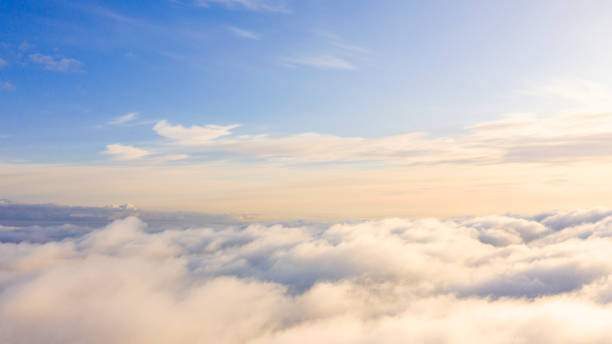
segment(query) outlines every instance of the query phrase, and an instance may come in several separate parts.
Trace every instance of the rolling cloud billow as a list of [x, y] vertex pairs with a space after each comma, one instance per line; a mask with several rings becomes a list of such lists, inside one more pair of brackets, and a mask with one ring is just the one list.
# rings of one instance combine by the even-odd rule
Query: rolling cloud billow
[[612, 336], [612, 261], [608, 258], [612, 248], [612, 211], [598, 208], [524, 216], [467, 217], [447, 219], [393, 219], [324, 225], [250, 224], [183, 228], [175, 224], [153, 230], [137, 217], [127, 217], [97, 229], [80, 231], [72, 224], [72, 236], [57, 237], [42, 226], [36, 240], [19, 240], [19, 230], [33, 231], [32, 227], [2, 226], [0, 232], [5, 232], [0, 248], [0, 343], [12, 343], [388, 343], [607, 343]]

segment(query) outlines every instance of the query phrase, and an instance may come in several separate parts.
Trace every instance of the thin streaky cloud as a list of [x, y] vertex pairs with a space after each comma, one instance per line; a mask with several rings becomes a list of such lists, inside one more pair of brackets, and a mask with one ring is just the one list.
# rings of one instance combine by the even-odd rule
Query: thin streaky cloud
[[185, 127], [179, 124], [171, 124], [165, 120], [156, 122], [153, 130], [166, 140], [159, 143], [167, 148], [169, 154], [200, 153], [213, 152], [227, 154], [236, 154], [276, 161], [305, 163], [374, 161], [414, 165], [418, 164], [433, 165], [452, 163], [466, 165], [543, 162], [564, 164], [570, 162], [612, 160], [612, 114], [558, 116], [541, 118], [527, 114], [521, 114], [494, 121], [480, 122], [465, 128], [461, 135], [446, 137], [434, 137], [422, 132], [408, 132], [396, 135], [375, 138], [357, 137], [346, 137], [314, 132], [307, 132], [284, 136], [272, 136], [265, 134], [235, 135], [232, 130], [239, 125], [218, 126], [212, 125]]
[[3, 82], [0, 82], [0, 91], [11, 91], [16, 89], [15, 85], [7, 81]]
[[129, 17], [124, 15], [113, 11], [107, 8], [100, 6], [86, 6], [79, 4], [73, 4], [72, 6], [84, 12], [123, 23], [136, 26], [154, 27], [147, 22], [135, 18]]
[[252, 11], [269, 12], [275, 12], [286, 13], [290, 12], [284, 0], [247, 0], [197, 0], [193, 3], [198, 7], [209, 7], [214, 4], [223, 6], [229, 9], [243, 9]]
[[143, 157], [151, 154], [149, 151], [132, 146], [119, 144], [111, 144], [106, 146], [106, 150], [101, 153], [112, 156], [116, 160], [130, 160], [139, 159]]
[[118, 117], [114, 119], [109, 122], [110, 125], [120, 125], [125, 124], [134, 120], [139, 116], [139, 112], [132, 112]]
[[364, 54], [368, 54], [372, 52], [368, 49], [357, 45], [340, 42], [333, 42], [333, 45], [339, 48], [348, 52]]
[[190, 156], [185, 154], [177, 154], [175, 155], [165, 155], [151, 158], [151, 161], [155, 163], [162, 163], [175, 161], [184, 160], [190, 158]]
[[0, 68], [2, 68], [8, 65], [8, 62], [5, 60], [1, 58], [0, 59]]
[[45, 70], [61, 72], [79, 71], [82, 65], [82, 62], [76, 59], [72, 58], [59, 57], [55, 57], [38, 53], [34, 53], [29, 55], [30, 60], [34, 63], [42, 65]]
[[368, 54], [372, 52], [368, 49], [359, 45], [346, 42], [341, 36], [332, 32], [326, 31], [314, 31], [315, 34], [324, 38], [328, 40], [331, 44], [331, 45], [344, 51], [349, 53]]
[[242, 38], [250, 39], [255, 40], [259, 40], [260, 36], [257, 34], [253, 32], [233, 26], [228, 26], [228, 30], [235, 35]]
[[524, 89], [518, 92], [525, 95], [544, 98], [553, 98], [573, 104], [574, 109], [570, 109], [570, 113], [576, 111], [597, 113], [598, 112], [606, 112], [612, 110], [612, 89], [609, 85], [591, 80], [579, 79], [557, 79], [552, 81], [544, 83], [531, 83]]
[[329, 55], [322, 56], [316, 56], [298, 57], [284, 58], [283, 60], [287, 65], [292, 66], [303, 66], [326, 70], [355, 70], [356, 68], [353, 64], [341, 58]]

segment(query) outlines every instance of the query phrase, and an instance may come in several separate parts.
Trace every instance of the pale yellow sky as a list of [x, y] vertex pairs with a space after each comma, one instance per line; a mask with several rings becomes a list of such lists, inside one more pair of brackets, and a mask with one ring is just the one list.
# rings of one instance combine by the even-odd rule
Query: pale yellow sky
[[249, 214], [263, 220], [278, 220], [304, 218], [321, 220], [349, 218], [373, 218], [394, 216], [435, 217], [494, 214], [512, 212], [531, 213], [550, 209], [602, 206], [612, 206], [612, 183], [607, 182], [612, 174], [612, 163], [587, 161], [567, 164], [533, 163], [510, 163], [490, 165], [456, 164], [427, 165], [361, 170], [350, 167], [321, 167], [251, 166], [225, 162], [192, 165], [131, 167], [123, 166], [30, 165], [19, 164], [0, 165], [0, 187], [4, 196], [14, 201], [30, 203], [49, 202], [70, 205], [105, 205], [115, 203], [130, 203], [144, 209], [193, 211], [242, 215]]

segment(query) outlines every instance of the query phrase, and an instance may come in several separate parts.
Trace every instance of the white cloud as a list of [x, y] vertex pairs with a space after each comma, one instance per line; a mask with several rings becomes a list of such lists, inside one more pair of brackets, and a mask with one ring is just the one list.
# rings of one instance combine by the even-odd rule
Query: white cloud
[[125, 161], [132, 160], [137, 160], [150, 163], [164, 163], [174, 161], [182, 160], [190, 158], [190, 156], [185, 154], [160, 154], [159, 152], [155, 152], [132, 146], [119, 144], [111, 144], [106, 146], [106, 150], [101, 153], [109, 155], [115, 160]]
[[4, 90], [5, 91], [11, 91], [16, 89], [16, 87], [11, 83], [7, 81], [3, 82], [0, 81], [0, 91]]
[[[391, 219], [324, 226], [251, 225], [237, 227], [148, 230], [145, 224], [132, 217], [80, 236], [31, 242], [0, 243], [0, 342], [54, 343], [79, 342], [95, 343], [126, 342], [166, 343], [171, 342], [274, 343], [395, 343], [606, 343], [612, 335], [612, 264], [608, 258], [612, 245], [612, 218], [597, 216], [610, 210], [601, 209], [541, 214], [529, 217], [501, 216], [453, 219]], [[516, 238], [504, 244], [490, 245], [480, 234]], [[550, 218], [571, 218], [562, 229], [545, 225]]]
[[39, 54], [41, 53], [35, 53], [29, 55], [31, 61], [38, 64], [42, 65], [45, 70], [63, 72], [69, 72], [80, 71], [82, 64], [80, 61], [73, 58], [55, 57]]
[[228, 29], [230, 32], [239, 37], [248, 39], [259, 40], [259, 35], [253, 32], [247, 30], [232, 26], [229, 26]]
[[149, 151], [131, 146], [127, 145], [117, 144], [111, 144], [106, 146], [106, 150], [102, 152], [104, 154], [111, 155], [114, 159], [119, 160], [129, 160], [138, 159], [151, 154]]
[[186, 128], [181, 125], [171, 125], [165, 119], [156, 123], [153, 129], [159, 135], [176, 141], [177, 143], [191, 145], [206, 144], [220, 137], [230, 135], [231, 131], [230, 130], [239, 126], [238, 124], [224, 126], [214, 125], [198, 126], [194, 125], [190, 127]]
[[282, 60], [286, 63], [291, 66], [305, 66], [319, 69], [328, 70], [332, 69], [341, 70], [352, 70], [357, 69], [351, 63], [341, 58], [327, 55], [321, 56], [312, 56], [292, 58], [286, 58]]
[[299, 162], [368, 161], [383, 161], [402, 164], [491, 164], [514, 163], [567, 163], [594, 160], [600, 161], [612, 158], [612, 114], [603, 113], [594, 115], [573, 115], [539, 118], [532, 115], [511, 116], [498, 120], [480, 123], [467, 127], [463, 133], [454, 137], [433, 138], [424, 133], [415, 132], [377, 138], [345, 137], [315, 133], [303, 133], [294, 135], [275, 137], [263, 134], [255, 135], [233, 135], [230, 131], [238, 125], [222, 126], [194, 126], [187, 128], [180, 125], [171, 125], [164, 121], [158, 122], [153, 129], [160, 135], [171, 140], [175, 150], [187, 149], [191, 151], [236, 153], [269, 159]]
[[195, 0], [196, 6], [203, 7], [208, 7], [213, 4], [221, 5], [231, 9], [244, 9], [253, 11], [272, 12], [290, 12], [286, 5], [285, 1], [281, 0]]

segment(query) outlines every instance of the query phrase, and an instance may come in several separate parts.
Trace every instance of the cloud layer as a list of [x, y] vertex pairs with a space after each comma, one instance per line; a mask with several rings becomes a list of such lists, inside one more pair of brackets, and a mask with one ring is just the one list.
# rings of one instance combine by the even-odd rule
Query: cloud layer
[[167, 140], [159, 143], [162, 148], [175, 154], [216, 152], [279, 161], [304, 163], [333, 162], [353, 162], [376, 161], [397, 164], [422, 164], [437, 165], [441, 164], [488, 165], [511, 163], [572, 163], [584, 161], [608, 161], [612, 156], [612, 113], [585, 115], [567, 115], [541, 118], [530, 114], [517, 114], [498, 120], [479, 123], [468, 127], [461, 133], [452, 137], [433, 137], [427, 133], [411, 132], [378, 138], [348, 137], [309, 132], [283, 136], [272, 136], [265, 134], [236, 135], [233, 131], [239, 124], [222, 126], [214, 125], [184, 127], [161, 120], [154, 125], [153, 131]]
[[254, 224], [236, 227], [151, 230], [137, 218], [131, 217], [81, 235], [60, 239], [51, 236], [37, 243], [22, 241], [0, 243], [0, 341], [11, 343], [126, 343], [130, 342], [169, 343], [219, 342], [226, 343], [405, 343], [607, 343], [612, 335], [612, 285], [609, 253], [612, 248], [612, 211], [600, 208], [529, 216], [496, 216], [447, 219], [395, 219], [317, 226], [266, 225]]

